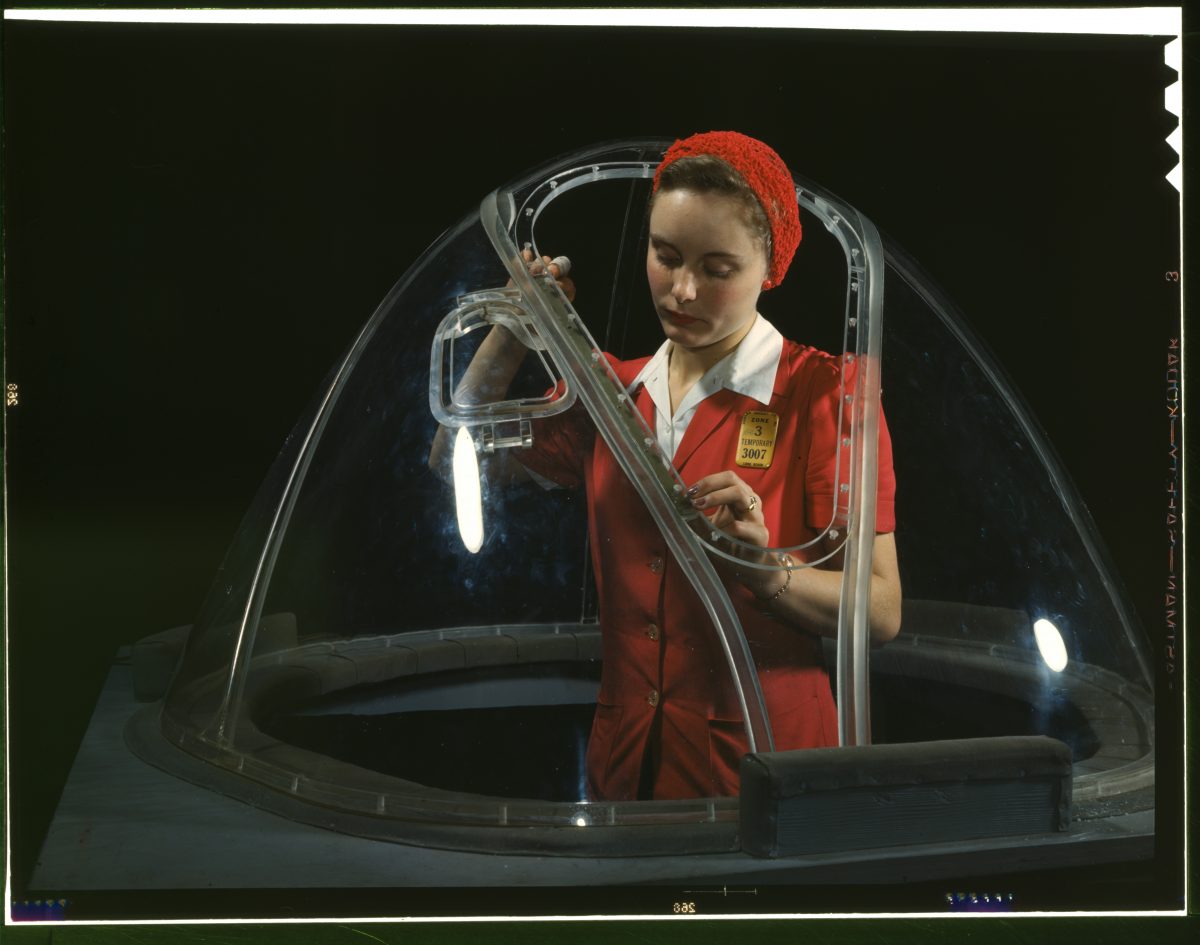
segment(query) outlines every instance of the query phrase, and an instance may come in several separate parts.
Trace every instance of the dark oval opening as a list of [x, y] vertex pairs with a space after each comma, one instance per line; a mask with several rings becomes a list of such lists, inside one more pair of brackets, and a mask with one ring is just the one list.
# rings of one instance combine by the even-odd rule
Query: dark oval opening
[[440, 789], [492, 796], [567, 802], [586, 800], [585, 752], [594, 713], [599, 667], [567, 661], [532, 665], [484, 667], [398, 679], [370, 686], [362, 686], [281, 707], [256, 722], [263, 732], [288, 744], [359, 767]]

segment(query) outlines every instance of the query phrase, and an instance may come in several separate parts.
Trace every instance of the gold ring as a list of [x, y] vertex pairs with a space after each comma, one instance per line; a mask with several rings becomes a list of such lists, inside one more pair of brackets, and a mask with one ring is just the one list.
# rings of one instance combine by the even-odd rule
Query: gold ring
[[752, 494], [745, 512], [749, 513], [754, 511], [758, 504], [758, 498], [756, 495]]

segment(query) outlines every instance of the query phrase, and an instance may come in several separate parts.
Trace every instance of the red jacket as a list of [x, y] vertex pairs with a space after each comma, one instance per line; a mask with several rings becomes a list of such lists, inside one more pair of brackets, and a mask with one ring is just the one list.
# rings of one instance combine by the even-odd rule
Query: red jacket
[[[657, 799], [737, 794], [739, 761], [747, 749], [740, 709], [711, 621], [638, 496], [582, 407], [535, 424], [533, 446], [518, 457], [527, 467], [565, 487], [585, 486], [603, 640], [603, 671], [587, 754], [589, 792], [595, 800], [636, 799], [645, 756], [649, 748], [652, 785], [642, 788]], [[758, 494], [773, 546], [792, 546], [817, 537], [831, 520], [835, 492], [834, 469], [838, 448], [839, 361], [820, 351], [785, 341], [768, 410], [780, 417], [773, 459], [766, 469], [735, 466], [743, 414], [765, 409], [754, 399], [724, 388], [700, 403], [676, 452], [675, 464], [685, 484], [730, 468]], [[819, 639], [761, 613], [751, 591], [737, 584], [729, 589], [757, 666], [777, 750], [837, 745], [836, 713]], [[877, 532], [894, 530], [891, 447], [885, 424], [880, 427]], [[630, 384], [648, 359], [612, 363], [623, 384]], [[653, 429], [654, 409], [642, 385], [631, 395]]]

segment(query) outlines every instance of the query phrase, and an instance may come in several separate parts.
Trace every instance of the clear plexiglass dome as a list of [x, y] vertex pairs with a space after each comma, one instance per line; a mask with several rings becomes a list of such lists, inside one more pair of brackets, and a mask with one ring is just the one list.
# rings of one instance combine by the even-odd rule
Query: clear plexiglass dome
[[[583, 761], [604, 653], [582, 491], [499, 485], [486, 477], [489, 463], [537, 438], [539, 420], [566, 409], [584, 409], [615, 455], [711, 625], [713, 686], [735, 693], [750, 750], [770, 753], [773, 739], [758, 666], [717, 565], [738, 550], [682, 500], [682, 484], [602, 352], [626, 358], [651, 354], [662, 340], [645, 282], [647, 200], [653, 172], [668, 141], [605, 145], [569, 156], [489, 195], [410, 268], [378, 307], [286, 443], [243, 522], [196, 623], [168, 696], [141, 721], [143, 749], [168, 767], [262, 806], [349, 832], [447, 846], [587, 852], [702, 851], [736, 847], [737, 797], [601, 802], [587, 799]], [[824, 647], [837, 693], [839, 743], [844, 746], [1022, 735], [1050, 735], [1071, 749], [1075, 806], [1103, 797], [1147, 797], [1153, 784], [1153, 714], [1145, 643], [1081, 503], [1029, 413], [957, 313], [909, 260], [852, 207], [808, 181], [796, 180], [805, 236], [785, 285], [763, 297], [761, 310], [785, 336], [829, 352], [842, 363], [835, 508], [818, 537], [842, 557], [844, 575], [838, 639]], [[891, 433], [897, 489], [897, 543], [905, 596], [901, 635], [880, 649], [867, 646], [866, 603], [869, 597], [881, 404]], [[457, 401], [455, 387], [489, 325], [507, 324], [532, 350], [511, 390], [482, 404]], [[527, 245], [538, 254], [569, 254], [579, 292], [570, 303], [548, 277], [530, 274], [519, 255]], [[466, 432], [460, 469], [430, 469], [430, 448], [439, 425]], [[803, 567], [823, 564], [814, 540], [785, 548]]]

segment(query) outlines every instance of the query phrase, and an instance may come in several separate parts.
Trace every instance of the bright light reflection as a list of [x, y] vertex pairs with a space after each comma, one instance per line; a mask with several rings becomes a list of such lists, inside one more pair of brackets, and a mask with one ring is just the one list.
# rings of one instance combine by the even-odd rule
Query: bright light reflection
[[575, 818], [575, 825], [582, 827], [587, 825], [587, 821], [585, 817], [580, 815]]
[[474, 443], [466, 427], [460, 427], [455, 440], [452, 465], [458, 526], [465, 547], [472, 553], [478, 553], [483, 541], [483, 526], [479, 470]]
[[1066, 667], [1068, 660], [1066, 648], [1061, 634], [1055, 625], [1050, 621], [1044, 618], [1036, 620], [1033, 627], [1036, 641], [1040, 654], [1049, 668], [1055, 672], [1060, 672]]

